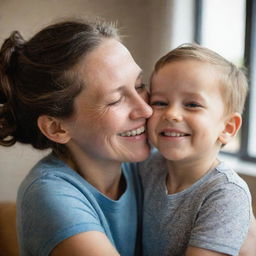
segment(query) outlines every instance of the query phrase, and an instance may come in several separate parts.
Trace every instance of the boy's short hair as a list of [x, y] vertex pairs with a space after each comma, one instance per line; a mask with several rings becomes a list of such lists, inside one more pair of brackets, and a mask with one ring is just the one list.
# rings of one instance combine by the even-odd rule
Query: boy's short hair
[[222, 95], [226, 108], [227, 113], [232, 113], [237, 112], [242, 114], [248, 89], [248, 84], [244, 68], [239, 68], [231, 62], [227, 60], [223, 57], [215, 52], [207, 48], [201, 46], [197, 44], [190, 43], [186, 43], [179, 46], [162, 57], [158, 60], [155, 66], [152, 76], [159, 71], [162, 67], [171, 62], [189, 59], [193, 59], [199, 61], [210, 64], [216, 67], [220, 72], [220, 83], [222, 87], [223, 95]]

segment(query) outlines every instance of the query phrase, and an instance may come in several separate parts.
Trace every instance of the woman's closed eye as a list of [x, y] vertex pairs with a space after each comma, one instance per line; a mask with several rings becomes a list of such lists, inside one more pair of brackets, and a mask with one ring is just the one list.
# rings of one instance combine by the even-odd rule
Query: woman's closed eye
[[146, 84], [142, 83], [138, 85], [134, 88], [138, 91], [144, 91], [146, 88]]
[[116, 105], [121, 102], [123, 97], [119, 97], [121, 98], [111, 101], [113, 102], [108, 103], [108, 106], [111, 106]]

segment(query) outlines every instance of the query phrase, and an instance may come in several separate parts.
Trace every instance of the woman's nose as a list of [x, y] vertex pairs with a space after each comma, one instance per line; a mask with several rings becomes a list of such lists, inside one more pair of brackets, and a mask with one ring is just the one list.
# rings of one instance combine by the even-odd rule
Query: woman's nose
[[146, 101], [147, 101], [147, 98], [139, 95], [137, 95], [134, 100], [133, 105], [133, 109], [131, 113], [131, 118], [134, 119], [144, 118], [146, 119], [150, 117], [152, 115], [153, 111], [151, 107], [150, 107]]

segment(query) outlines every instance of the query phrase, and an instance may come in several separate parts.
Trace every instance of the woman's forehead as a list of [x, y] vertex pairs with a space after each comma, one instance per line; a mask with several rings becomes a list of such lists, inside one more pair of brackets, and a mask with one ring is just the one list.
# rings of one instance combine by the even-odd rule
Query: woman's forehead
[[105, 39], [99, 46], [86, 56], [79, 67], [79, 71], [81, 78], [86, 80], [84, 84], [96, 84], [101, 85], [108, 83], [110, 87], [114, 85], [114, 87], [123, 85], [134, 82], [141, 76], [141, 69], [134, 60], [127, 48], [122, 44], [118, 41], [114, 39]]
[[115, 39], [103, 39], [101, 43], [94, 49], [89, 53], [87, 54], [81, 63], [82, 67], [88, 69], [98, 67], [110, 67], [114, 65], [119, 65], [126, 62], [127, 61], [134, 61], [129, 51], [122, 43]]

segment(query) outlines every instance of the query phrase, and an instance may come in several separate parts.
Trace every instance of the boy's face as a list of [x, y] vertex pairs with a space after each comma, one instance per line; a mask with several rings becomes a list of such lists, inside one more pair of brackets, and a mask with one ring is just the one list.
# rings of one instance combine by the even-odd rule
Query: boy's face
[[153, 114], [148, 123], [148, 129], [149, 137], [154, 146], [162, 153], [165, 158], [174, 161], [185, 161], [198, 160], [207, 157], [214, 157], [220, 148], [219, 137], [225, 128], [225, 115], [224, 117], [225, 108], [221, 93], [218, 71], [212, 65], [194, 60], [188, 59], [189, 60], [175, 61], [167, 64], [163, 67], [152, 77], [150, 105], [153, 107]]

